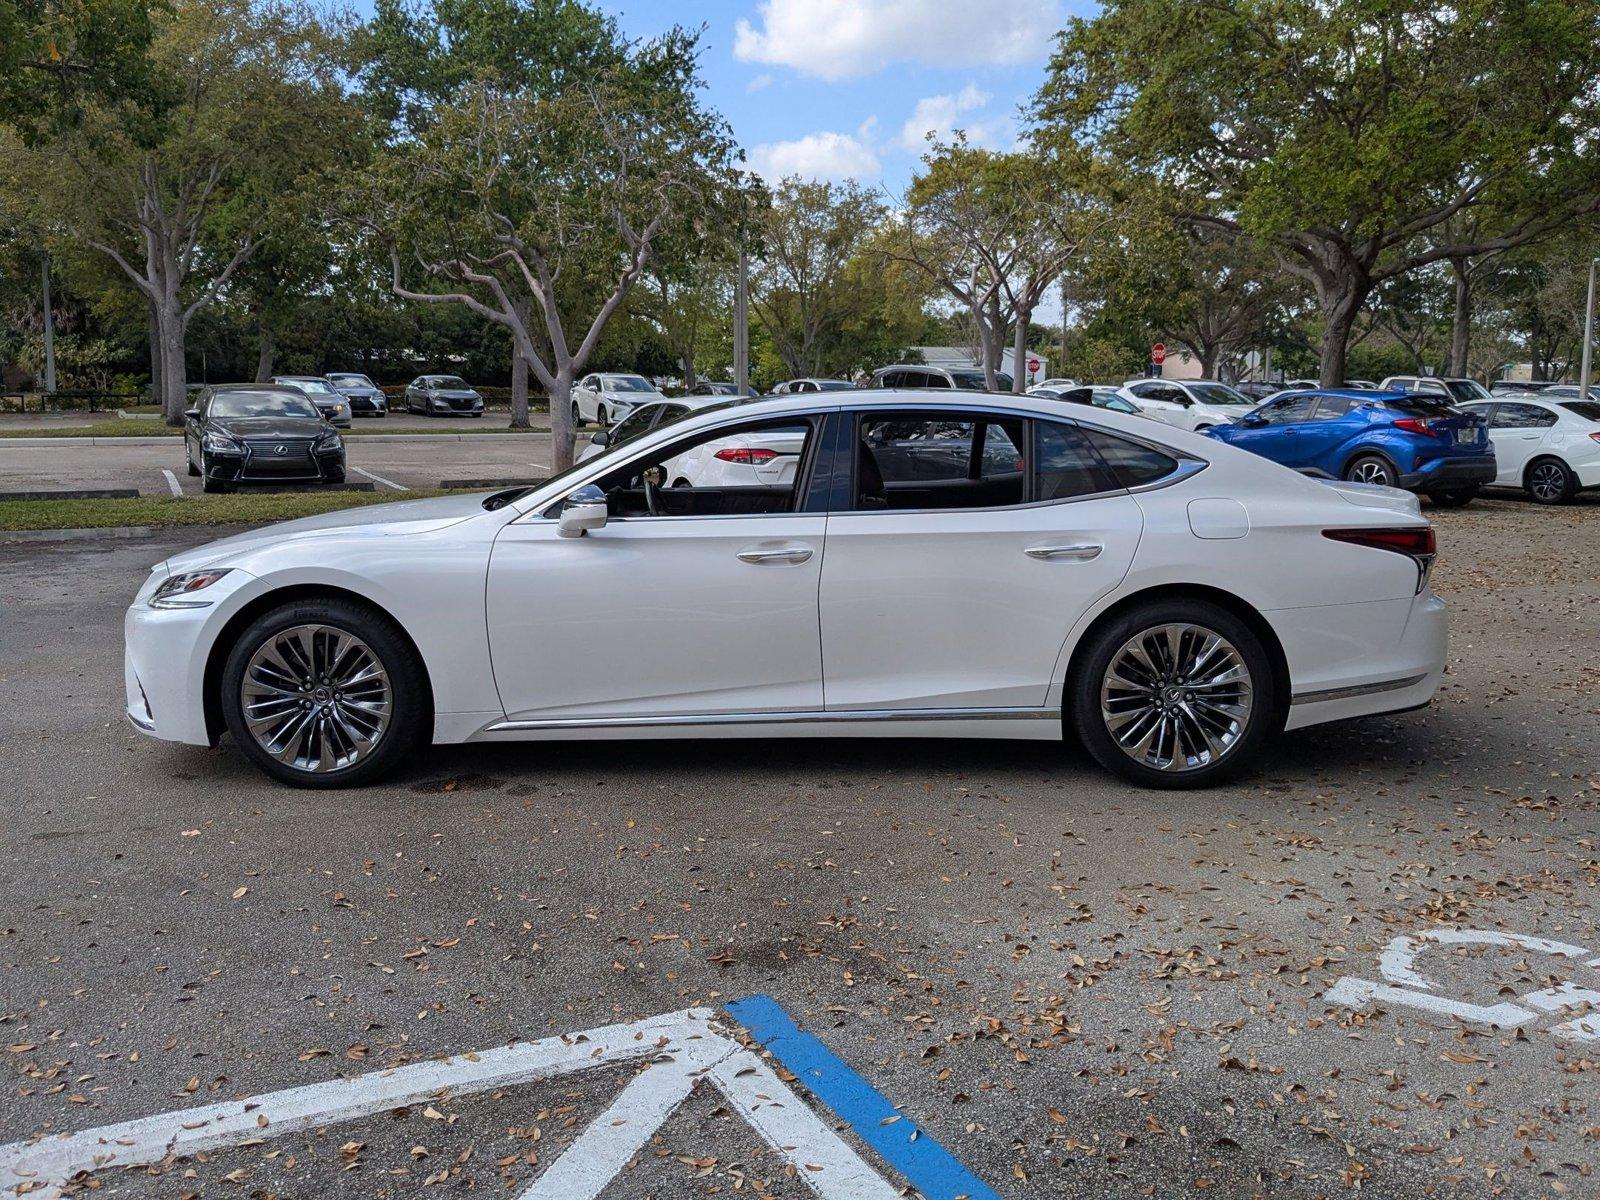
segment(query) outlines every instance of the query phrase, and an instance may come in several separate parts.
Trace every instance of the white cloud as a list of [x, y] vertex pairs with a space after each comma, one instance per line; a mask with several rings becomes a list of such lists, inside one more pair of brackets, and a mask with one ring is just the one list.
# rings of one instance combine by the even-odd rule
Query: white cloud
[[918, 101], [913, 112], [902, 127], [898, 142], [906, 150], [919, 153], [927, 148], [928, 135], [933, 134], [941, 142], [949, 142], [958, 128], [966, 131], [973, 142], [984, 145], [991, 143], [989, 135], [998, 123], [992, 119], [961, 119], [964, 114], [971, 114], [983, 109], [991, 99], [991, 95], [970, 83], [958, 93], [926, 97]]
[[803, 178], [836, 181], [846, 179], [873, 179], [881, 173], [881, 165], [876, 155], [865, 140], [871, 121], [856, 135], [831, 131], [815, 132], [795, 140], [757, 145], [750, 153], [750, 162], [753, 169], [770, 184], [789, 176], [797, 175]]
[[746, 93], [756, 93], [770, 86], [774, 81], [774, 75], [764, 72], [751, 78], [746, 85], [745, 89]]
[[893, 62], [908, 61], [937, 66], [967, 66], [1030, 63], [1046, 57], [1053, 34], [1060, 28], [1059, 0], [845, 0], [760, 0], [756, 23], [742, 19], [737, 23], [734, 52], [739, 60], [790, 67], [831, 81], [871, 73]]

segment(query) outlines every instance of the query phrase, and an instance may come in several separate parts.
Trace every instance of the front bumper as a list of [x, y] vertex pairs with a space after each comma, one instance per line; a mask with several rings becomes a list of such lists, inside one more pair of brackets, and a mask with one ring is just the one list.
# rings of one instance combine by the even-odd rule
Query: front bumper
[[248, 483], [342, 482], [345, 477], [345, 451], [341, 448], [321, 450], [313, 449], [308, 462], [300, 457], [290, 464], [279, 465], [273, 455], [265, 455], [247, 447], [241, 452], [202, 451], [202, 476], [217, 482]]
[[368, 394], [356, 393], [348, 393], [346, 397], [352, 414], [366, 414], [381, 415], [386, 413], [386, 401], [381, 393]]
[[438, 414], [466, 414], [481, 415], [484, 409], [482, 398], [473, 400], [434, 398], [428, 401], [428, 412]]
[[163, 609], [150, 607], [149, 597], [168, 576], [163, 569], [152, 573], [125, 614], [124, 682], [127, 718], [140, 732], [157, 739], [196, 745], [210, 745], [211, 739], [205, 716], [204, 689], [206, 658], [226, 617], [219, 611], [229, 594], [252, 583], [252, 577], [237, 569], [213, 586], [218, 592], [206, 607]]
[[1490, 484], [1495, 480], [1497, 472], [1496, 460], [1492, 454], [1434, 459], [1420, 465], [1417, 470], [1399, 475], [1399, 486], [1407, 490], [1416, 491]]

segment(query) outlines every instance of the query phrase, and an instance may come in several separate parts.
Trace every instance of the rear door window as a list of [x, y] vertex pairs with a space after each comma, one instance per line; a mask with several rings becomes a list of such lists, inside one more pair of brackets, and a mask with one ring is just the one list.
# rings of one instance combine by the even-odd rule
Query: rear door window
[[1347, 415], [1363, 402], [1351, 397], [1323, 396], [1319, 400], [1312, 419], [1319, 420], [1335, 420]]
[[1557, 415], [1539, 406], [1516, 403], [1501, 402], [1497, 407], [1490, 428], [1501, 429], [1534, 429], [1547, 427], [1555, 424]]
[[1035, 421], [1036, 462], [1035, 471], [1035, 499], [1045, 501], [1066, 499], [1108, 491], [1117, 487], [1115, 477], [1102, 460], [1090, 438], [1078, 427], [1047, 421]]
[[960, 413], [865, 413], [858, 418], [854, 506], [857, 510], [980, 508], [1022, 504], [1027, 490], [1026, 463], [1020, 447], [1026, 444], [1024, 419]]
[[1319, 398], [1315, 393], [1294, 393], [1260, 408], [1256, 412], [1266, 423], [1275, 425], [1299, 423], [1309, 419], [1315, 408]]

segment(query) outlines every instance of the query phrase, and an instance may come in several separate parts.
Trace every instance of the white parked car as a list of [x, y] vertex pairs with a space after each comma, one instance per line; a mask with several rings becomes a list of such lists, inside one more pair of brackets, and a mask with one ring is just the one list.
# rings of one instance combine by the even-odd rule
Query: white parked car
[[[649, 430], [536, 487], [347, 510], [258, 530], [178, 554], [155, 567], [126, 614], [125, 689], [129, 719], [154, 738], [205, 746], [226, 735], [263, 770], [289, 784], [327, 788], [368, 783], [426, 744], [517, 740], [786, 736], [993, 737], [1080, 741], [1100, 764], [1144, 786], [1213, 784], [1245, 766], [1278, 731], [1425, 705], [1441, 682], [1446, 650], [1446, 610], [1427, 585], [1435, 541], [1414, 496], [1386, 489], [1312, 480], [1248, 452], [1121, 413], [1029, 397], [863, 391], [712, 406]], [[767, 444], [780, 435], [798, 442], [795, 471], [718, 486], [671, 487], [664, 466], [721, 446]]]
[[1459, 405], [1462, 410], [1482, 415], [1488, 423], [1488, 435], [1494, 447], [1497, 471], [1493, 486], [1523, 489], [1533, 501], [1544, 504], [1568, 503], [1580, 490], [1600, 487], [1600, 401], [1552, 398], [1547, 393], [1521, 394]]
[[587, 421], [606, 426], [624, 419], [639, 405], [666, 399], [655, 385], [641, 375], [627, 374], [593, 373], [583, 378], [573, 389], [572, 410], [574, 425]]
[[805, 377], [782, 381], [773, 386], [770, 394], [778, 395], [800, 394], [833, 391], [846, 391], [855, 390], [856, 385], [849, 380], [818, 377]]
[[1450, 378], [1427, 376], [1392, 376], [1384, 379], [1380, 385], [1380, 390], [1413, 393], [1436, 396], [1453, 405], [1492, 399], [1492, 394], [1478, 381], [1468, 378]]
[[1223, 383], [1207, 380], [1136, 379], [1128, 381], [1117, 392], [1137, 405], [1145, 415], [1178, 428], [1198, 432], [1232, 421], [1255, 407], [1257, 402]]

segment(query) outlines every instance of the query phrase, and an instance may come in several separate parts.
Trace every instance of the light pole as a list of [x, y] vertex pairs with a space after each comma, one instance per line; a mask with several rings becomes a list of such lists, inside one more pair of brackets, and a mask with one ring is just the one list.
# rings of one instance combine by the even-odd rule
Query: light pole
[[1591, 357], [1595, 306], [1596, 284], [1596, 265], [1600, 263], [1600, 256], [1595, 256], [1589, 263], [1587, 298], [1582, 347], [1580, 382], [1580, 398], [1586, 400], [1590, 398], [1589, 389], [1591, 378]]
[[[56, 316], [50, 306], [50, 251], [45, 250], [45, 269], [43, 269], [43, 283], [45, 283], [45, 390], [52, 395], [56, 394]], [[1589, 300], [1594, 302], [1594, 294], [1590, 294]]]

